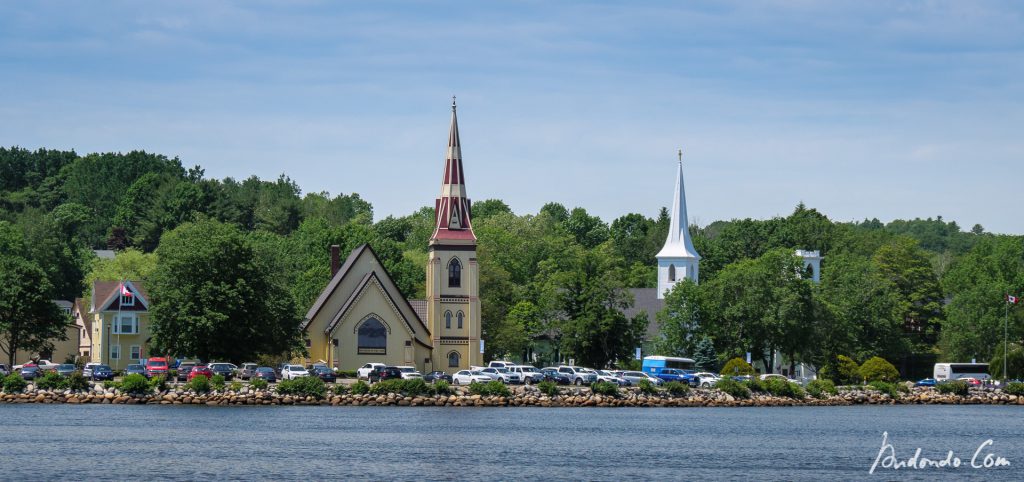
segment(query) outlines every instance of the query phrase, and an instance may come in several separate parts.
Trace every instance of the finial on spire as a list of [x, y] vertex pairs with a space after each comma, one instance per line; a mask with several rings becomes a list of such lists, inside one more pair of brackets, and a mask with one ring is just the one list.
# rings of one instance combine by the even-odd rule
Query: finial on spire
[[678, 155], [679, 163], [681, 166], [682, 158], [682, 152], [681, 148], [679, 149], [678, 150]]
[[454, 94], [452, 97], [452, 108], [454, 112], [456, 109], [456, 97]]

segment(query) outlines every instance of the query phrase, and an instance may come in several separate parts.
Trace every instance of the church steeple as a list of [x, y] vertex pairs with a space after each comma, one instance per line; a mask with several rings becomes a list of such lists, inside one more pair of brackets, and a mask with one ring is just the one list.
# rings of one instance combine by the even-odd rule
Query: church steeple
[[458, 244], [475, 244], [476, 238], [472, 229], [471, 204], [466, 194], [465, 181], [458, 127], [455, 99], [453, 96], [451, 122], [441, 192], [435, 203], [435, 230], [430, 240], [431, 244], [454, 241]]
[[688, 278], [697, 283], [700, 257], [693, 246], [691, 236], [688, 229], [688, 222], [682, 166], [682, 153], [681, 148], [678, 153], [679, 159], [671, 213], [669, 232], [664, 246], [656, 256], [658, 260], [658, 297], [663, 298], [665, 292], [671, 289], [677, 281]]

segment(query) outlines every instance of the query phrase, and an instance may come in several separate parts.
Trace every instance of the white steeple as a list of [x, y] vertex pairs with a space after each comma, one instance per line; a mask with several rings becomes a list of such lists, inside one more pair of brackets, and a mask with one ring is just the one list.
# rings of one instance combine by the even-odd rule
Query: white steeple
[[688, 228], [688, 224], [682, 166], [682, 153], [680, 148], [678, 153], [679, 157], [678, 169], [672, 206], [669, 231], [665, 245], [656, 256], [658, 260], [658, 298], [662, 299], [666, 293], [680, 280], [688, 278], [695, 282], [698, 282], [699, 264], [700, 257], [693, 246], [692, 241]]

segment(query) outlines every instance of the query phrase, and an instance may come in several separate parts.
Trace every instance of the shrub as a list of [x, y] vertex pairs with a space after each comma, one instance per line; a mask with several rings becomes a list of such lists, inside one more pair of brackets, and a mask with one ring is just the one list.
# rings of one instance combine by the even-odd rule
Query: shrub
[[353, 370], [340, 370], [337, 372], [337, 376], [341, 378], [357, 378], [357, 371]]
[[370, 389], [370, 394], [382, 394], [393, 393], [413, 396], [433, 393], [435, 390], [422, 379], [411, 379], [407, 380], [401, 379], [393, 379], [378, 382], [372, 385]]
[[617, 384], [609, 382], [597, 382], [590, 384], [591, 391], [595, 394], [600, 394], [600, 395], [617, 397], [619, 394], [619, 388]]
[[797, 399], [803, 399], [805, 396], [804, 390], [797, 384], [789, 381], [776, 378], [771, 378], [764, 381], [763, 385], [767, 392], [777, 397], [787, 397]]
[[807, 391], [812, 397], [823, 399], [831, 395], [835, 395], [839, 392], [836, 389], [835, 385], [831, 380], [823, 379], [814, 379], [807, 386]]
[[1024, 383], [1017, 382], [1013, 382], [1008, 384], [1003, 390], [1007, 394], [1019, 396], [1024, 396]]
[[241, 390], [243, 385], [241, 381], [235, 380], [231, 382], [229, 389], [232, 391], [237, 392]]
[[20, 392], [26, 388], [29, 383], [23, 379], [20, 374], [13, 373], [3, 378], [3, 391], [6, 393], [16, 393]]
[[875, 380], [868, 384], [869, 387], [878, 391], [889, 395], [893, 398], [897, 398], [899, 395], [899, 390], [896, 384], [879, 380]]
[[120, 389], [122, 385], [118, 382], [110, 380], [103, 382], [103, 388], [106, 389]]
[[365, 382], [366, 381], [358, 380], [349, 387], [352, 394], [364, 394], [368, 393], [370, 389], [370, 385]]
[[322, 398], [326, 395], [327, 389], [326, 385], [320, 378], [307, 376], [291, 380], [283, 380], [277, 384], [277, 392], [284, 395], [311, 396], [317, 398]]
[[196, 375], [192, 380], [187, 383], [186, 387], [191, 390], [197, 393], [206, 393], [210, 391], [211, 387], [210, 380], [204, 375]]
[[73, 390], [88, 390], [90, 386], [89, 380], [83, 376], [81, 372], [76, 371], [67, 377], [64, 382], [65, 388]]
[[822, 368], [820, 374], [821, 378], [832, 380], [836, 385], [847, 385], [859, 383], [861, 379], [860, 374], [860, 368], [854, 360], [844, 355], [838, 355], [835, 362]]
[[254, 389], [264, 390], [270, 385], [267, 381], [261, 378], [257, 378], [253, 377], [250, 382], [250, 387]]
[[120, 389], [123, 392], [134, 394], [141, 394], [148, 393], [150, 390], [149, 380], [147, 380], [145, 376], [137, 373], [125, 376], [122, 380]]
[[969, 393], [969, 386], [967, 382], [956, 380], [949, 381], [936, 385], [936, 389], [941, 393], [946, 394], [954, 394], [962, 396], [967, 396]]
[[225, 386], [225, 379], [223, 375], [214, 375], [210, 380], [210, 386], [215, 390], [223, 390]]
[[50, 390], [58, 388], [61, 384], [63, 377], [55, 372], [49, 371], [44, 374], [45, 375], [34, 382], [39, 389]]
[[559, 391], [557, 383], [552, 381], [542, 381], [537, 384], [537, 388], [543, 393], [548, 396], [552, 397], [558, 395]]
[[489, 396], [494, 395], [507, 397], [511, 395], [509, 388], [503, 383], [495, 380], [485, 383], [474, 382], [469, 385], [469, 392], [474, 395]]
[[745, 385], [728, 377], [724, 377], [716, 382], [715, 388], [736, 398], [741, 398], [745, 399], [750, 397], [751, 394], [749, 388]]
[[447, 395], [451, 393], [450, 385], [447, 381], [443, 380], [439, 380], [433, 383], [434, 392], [439, 395]]
[[745, 386], [753, 392], [767, 393], [768, 390], [765, 385], [765, 382], [758, 377], [754, 376], [749, 380], [744, 381]]
[[159, 392], [167, 389], [166, 377], [162, 376], [156, 376], [149, 380], [149, 384], [150, 388], [154, 390]]
[[754, 371], [753, 367], [741, 358], [737, 357], [728, 361], [722, 368], [721, 373], [724, 376], [733, 376], [754, 375]]
[[178, 375], [178, 371], [175, 369], [169, 369], [168, 372], [167, 379], [173, 380], [177, 380]]
[[673, 396], [677, 397], [689, 395], [690, 391], [690, 387], [686, 384], [677, 381], [673, 381], [664, 384], [663, 388], [667, 391]]
[[653, 394], [658, 392], [658, 388], [650, 380], [643, 379], [638, 382], [637, 386], [641, 393], [648, 394]]
[[859, 374], [862, 379], [868, 382], [876, 381], [893, 382], [899, 381], [899, 372], [893, 365], [884, 359], [876, 356], [866, 361], [859, 369]]
[[346, 385], [339, 383], [334, 385], [333, 389], [333, 393], [336, 395], [344, 395], [348, 393], [349, 389]]

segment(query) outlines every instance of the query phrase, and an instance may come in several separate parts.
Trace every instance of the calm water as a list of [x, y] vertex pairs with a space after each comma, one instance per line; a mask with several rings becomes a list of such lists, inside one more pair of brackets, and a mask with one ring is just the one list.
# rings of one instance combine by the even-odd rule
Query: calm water
[[[0, 405], [0, 478], [14, 480], [179, 479], [200, 480], [243, 479], [310, 480], [390, 479], [407, 480], [683, 480], [706, 479], [787, 480], [1024, 479], [1024, 407], [969, 406], [809, 407], [734, 409], [622, 409], [322, 407], [265, 407]], [[964, 460], [960, 469], [880, 470], [870, 477], [868, 471], [881, 446], [882, 432], [887, 430], [899, 457], [906, 460], [920, 446], [924, 457], [943, 458], [949, 449]], [[980, 443], [993, 438], [992, 450], [1013, 464], [999, 469], [970, 469], [970, 458]]]

